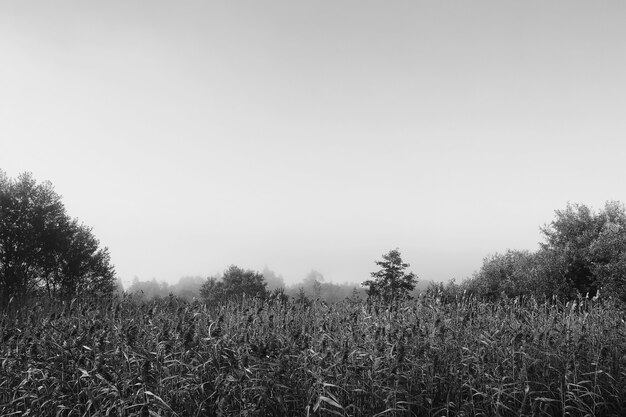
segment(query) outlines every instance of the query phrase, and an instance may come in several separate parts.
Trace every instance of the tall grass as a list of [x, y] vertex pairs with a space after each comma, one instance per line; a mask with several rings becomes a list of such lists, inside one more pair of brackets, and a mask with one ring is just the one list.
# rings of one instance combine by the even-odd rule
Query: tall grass
[[73, 303], [61, 306], [39, 304], [13, 315], [5, 314], [0, 322], [0, 415], [117, 416], [265, 416], [269, 415], [412, 416], [620, 415], [626, 404], [626, 326], [623, 313], [608, 303], [593, 303], [585, 298], [569, 304], [521, 299], [491, 304], [463, 298], [444, 304], [432, 297], [390, 306], [347, 301], [336, 305], [268, 302], [250, 299], [211, 309], [199, 303], [188, 303], [173, 298], [144, 304], [125, 299], [104, 303]]

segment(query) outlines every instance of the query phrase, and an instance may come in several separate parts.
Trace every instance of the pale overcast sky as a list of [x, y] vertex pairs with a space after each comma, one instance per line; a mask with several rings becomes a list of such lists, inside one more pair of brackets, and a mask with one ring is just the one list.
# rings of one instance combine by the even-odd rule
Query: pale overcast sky
[[536, 249], [542, 238], [539, 229], [570, 201], [601, 208], [606, 200], [626, 200], [626, 2], [620, 1], [391, 1], [128, 1], [18, 1], [0, 2], [0, 167], [11, 176], [30, 170], [38, 180], [50, 180], [63, 198], [69, 214], [92, 226], [101, 243], [109, 247], [118, 274], [127, 283], [135, 277], [173, 282], [183, 275], [214, 275], [232, 264], [261, 271], [266, 264], [289, 282], [300, 281], [313, 268], [334, 282], [366, 280], [383, 253], [398, 247], [419, 278], [441, 280], [468, 278], [488, 254], [508, 249]]

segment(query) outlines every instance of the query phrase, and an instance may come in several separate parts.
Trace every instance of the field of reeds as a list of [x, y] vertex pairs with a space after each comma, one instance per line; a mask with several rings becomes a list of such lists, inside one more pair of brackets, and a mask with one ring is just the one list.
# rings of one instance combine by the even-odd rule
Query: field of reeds
[[350, 416], [556, 416], [585, 416], [622, 415], [626, 405], [626, 326], [624, 313], [607, 303], [581, 299], [574, 303], [538, 302], [532, 299], [485, 303], [469, 298], [443, 303], [434, 298], [424, 298], [389, 307], [353, 300], [334, 305], [268, 301], [249, 299], [214, 308], [173, 298], [141, 304], [127, 298], [109, 302], [53, 304], [36, 303], [21, 310], [6, 310], [0, 322], [0, 416], [40, 415], [51, 416], [302, 416], [327, 415]]

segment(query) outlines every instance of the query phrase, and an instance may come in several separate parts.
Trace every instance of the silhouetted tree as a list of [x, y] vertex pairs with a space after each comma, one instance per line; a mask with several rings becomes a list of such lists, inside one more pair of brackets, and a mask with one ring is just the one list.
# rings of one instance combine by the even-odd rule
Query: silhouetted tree
[[75, 296], [79, 294], [94, 295], [111, 294], [115, 288], [115, 275], [107, 248], [100, 249], [98, 240], [93, 236], [91, 230], [68, 217], [60, 197], [49, 182], [37, 183], [29, 172], [22, 174], [16, 179], [9, 179], [4, 172], [0, 172], [0, 299], [6, 300], [14, 295], [19, 297], [44, 292], [51, 296]]
[[382, 268], [379, 271], [371, 273], [373, 280], [368, 280], [362, 283], [362, 286], [368, 287], [367, 293], [369, 297], [380, 298], [386, 302], [394, 300], [410, 298], [409, 293], [415, 286], [417, 282], [417, 278], [413, 272], [404, 272], [411, 265], [403, 262], [399, 249], [395, 249], [384, 255], [382, 261], [376, 261], [376, 264]]
[[58, 277], [58, 281], [54, 282], [54, 286], [63, 297], [70, 298], [82, 294], [112, 294], [116, 287], [115, 273], [110, 263], [108, 248], [100, 249], [99, 242], [93, 235], [91, 229], [74, 220], [67, 227], [63, 241], [62, 260], [60, 264], [60, 273]]

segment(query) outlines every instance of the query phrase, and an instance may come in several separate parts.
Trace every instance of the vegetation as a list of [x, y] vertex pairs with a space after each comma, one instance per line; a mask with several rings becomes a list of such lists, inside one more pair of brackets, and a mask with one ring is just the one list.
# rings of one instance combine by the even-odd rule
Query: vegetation
[[619, 415], [626, 406], [626, 326], [623, 314], [608, 301], [583, 299], [565, 304], [522, 298], [490, 304], [467, 296], [444, 303], [436, 295], [402, 303], [390, 309], [383, 304], [349, 301], [333, 305], [315, 302], [310, 305], [245, 298], [212, 309], [198, 302], [190, 303], [173, 297], [141, 303], [128, 298], [108, 303], [39, 304], [2, 317], [0, 324], [0, 415], [129, 416], [259, 415], [426, 416], [456, 415], [545, 416]]
[[245, 270], [233, 265], [226, 270], [221, 278], [211, 277], [204, 283], [200, 290], [200, 294], [202, 298], [207, 304], [213, 305], [226, 301], [224, 300], [238, 299], [245, 296], [250, 297], [258, 297], [263, 298], [268, 295], [265, 282], [262, 274], [251, 270]]
[[198, 276], [186, 276], [181, 278], [174, 284], [169, 284], [165, 282], [158, 282], [154, 279], [147, 281], [141, 281], [135, 277], [126, 292], [133, 295], [136, 299], [140, 299], [146, 301], [156, 298], [163, 298], [171, 295], [185, 299], [189, 301], [199, 298], [200, 290], [203, 285], [208, 279]]
[[221, 277], [185, 278], [174, 286], [133, 281], [134, 296], [114, 297], [115, 276], [107, 248], [102, 249], [89, 228], [68, 217], [60, 198], [49, 183], [39, 184], [27, 173], [12, 181], [0, 171], [0, 368], [0, 415], [113, 416], [332, 415], [345, 416], [501, 416], [536, 415], [603, 416], [622, 415], [626, 405], [626, 281], [626, 211], [621, 203], [610, 202], [597, 214], [583, 205], [569, 205], [542, 229], [545, 241], [537, 252], [510, 250], [486, 258], [481, 269], [467, 282], [434, 285], [413, 301], [417, 280], [397, 248], [387, 253], [363, 286], [368, 288], [366, 301], [358, 289], [325, 282], [322, 274], [313, 270], [301, 284], [285, 291], [283, 278], [267, 268], [261, 273], [231, 265]]
[[335, 303], [340, 302], [349, 297], [366, 298], [366, 291], [357, 285], [348, 283], [340, 284], [325, 281], [324, 275], [317, 271], [311, 270], [300, 284], [285, 287], [285, 294], [297, 299], [304, 300], [321, 300], [328, 303]]
[[382, 261], [376, 261], [376, 264], [382, 268], [379, 271], [371, 273], [373, 280], [368, 280], [362, 283], [363, 286], [370, 287], [367, 291], [369, 297], [379, 298], [386, 302], [397, 300], [405, 299], [409, 297], [409, 292], [413, 290], [417, 282], [417, 278], [413, 272], [404, 272], [410, 265], [402, 261], [401, 254], [397, 248], [384, 255]]
[[[355, 284], [326, 282], [323, 274], [314, 270], [310, 271], [301, 282], [290, 285], [286, 285], [283, 277], [266, 267], [261, 273], [269, 294], [280, 292], [292, 298], [310, 301], [319, 299], [329, 303], [337, 303], [349, 297], [367, 298], [366, 291]], [[156, 298], [165, 298], [172, 295], [191, 301], [195, 299], [201, 299], [200, 290], [209, 279], [198, 276], [194, 277], [184, 277], [174, 284], [169, 284], [165, 282], [158, 282], [154, 279], [149, 281], [141, 281], [136, 277], [126, 291], [136, 298], [146, 301]], [[428, 283], [420, 282], [421, 288], [417, 288], [411, 293], [415, 295], [428, 287]], [[215, 276], [215, 280], [221, 279]]]
[[540, 298], [556, 296], [565, 299], [575, 298], [578, 294], [594, 296], [599, 291], [612, 295], [622, 302], [626, 302], [626, 211], [623, 204], [616, 202], [607, 202], [603, 210], [596, 212], [581, 204], [568, 205], [565, 210], [556, 210], [556, 219], [541, 229], [545, 238], [539, 250], [535, 252], [510, 250], [502, 254], [496, 254], [486, 258], [481, 269], [464, 285], [464, 289], [486, 299], [495, 300], [501, 296], [513, 297], [521, 295], [534, 295]]
[[91, 229], [68, 216], [60, 197], [49, 182], [37, 183], [28, 172], [15, 179], [10, 179], [0, 169], [0, 305], [6, 304], [11, 298], [20, 299], [45, 293], [48, 297], [70, 299], [77, 296], [97, 296], [110, 295], [116, 288], [116, 278], [107, 248], [100, 249], [98, 240], [93, 236]]

